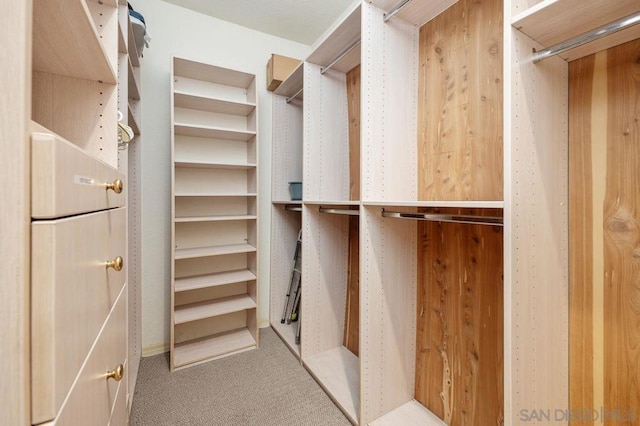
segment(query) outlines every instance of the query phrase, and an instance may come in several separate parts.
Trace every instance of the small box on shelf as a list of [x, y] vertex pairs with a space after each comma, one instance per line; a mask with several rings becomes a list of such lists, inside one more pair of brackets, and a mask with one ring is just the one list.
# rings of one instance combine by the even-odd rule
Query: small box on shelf
[[267, 64], [267, 90], [273, 91], [298, 67], [301, 62], [301, 60], [280, 55], [272, 54]]

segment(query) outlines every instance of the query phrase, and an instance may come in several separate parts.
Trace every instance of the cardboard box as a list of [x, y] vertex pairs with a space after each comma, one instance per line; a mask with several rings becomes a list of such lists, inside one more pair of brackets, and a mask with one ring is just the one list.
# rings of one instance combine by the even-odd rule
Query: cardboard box
[[302, 61], [297, 59], [275, 54], [272, 54], [267, 64], [267, 90], [274, 91], [295, 69]]

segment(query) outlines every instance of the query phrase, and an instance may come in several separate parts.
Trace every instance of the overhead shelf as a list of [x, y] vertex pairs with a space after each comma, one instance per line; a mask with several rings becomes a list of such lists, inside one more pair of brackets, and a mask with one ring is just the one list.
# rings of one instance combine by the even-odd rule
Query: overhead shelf
[[223, 99], [214, 98], [188, 93], [184, 91], [174, 90], [174, 103], [175, 107], [179, 107], [199, 110], [231, 115], [248, 116], [256, 107], [255, 103], [244, 103], [231, 101]]
[[217, 334], [201, 339], [176, 344], [174, 350], [173, 356], [175, 366], [178, 367], [221, 356], [234, 352], [256, 347], [255, 340], [247, 328], [243, 328], [228, 332]]
[[115, 70], [115, 64], [110, 64], [109, 57], [94, 23], [89, 9], [85, 0], [66, 1], [63, 8], [58, 0], [39, 0], [33, 3], [33, 70], [43, 72], [94, 81], [100, 81], [111, 84], [117, 84], [117, 74]]
[[256, 275], [248, 269], [243, 269], [241, 270], [237, 270], [183, 278], [177, 278], [175, 281], [175, 292], [187, 291], [224, 285], [255, 280], [256, 280]]
[[258, 193], [217, 193], [219, 192], [213, 193], [178, 193], [174, 193], [176, 197], [256, 197]]
[[129, 55], [128, 66], [128, 93], [129, 99], [138, 100], [141, 98], [139, 88], [131, 60], [131, 55]]
[[248, 141], [257, 135], [255, 131], [245, 131], [198, 125], [176, 122], [174, 125], [174, 130], [176, 135], [190, 136], [208, 138], [224, 139], [229, 140]]
[[202, 168], [225, 169], [235, 169], [246, 170], [251, 169], [256, 167], [256, 163], [221, 163], [205, 162], [183, 161], [175, 161], [175, 167], [192, 168]]
[[[344, 20], [319, 42], [316, 47], [306, 60], [309, 62], [323, 67], [330, 64], [356, 42], [360, 40], [361, 34], [361, 7], [359, 3], [347, 16]], [[360, 63], [360, 46], [357, 46], [331, 68], [341, 72], [347, 72], [352, 69]]]
[[174, 57], [174, 76], [179, 76], [202, 81], [206, 81], [211, 83], [241, 88], [247, 88], [251, 85], [255, 78], [253, 74], [246, 73], [216, 66], [197, 62], [182, 58]]
[[133, 30], [130, 17], [129, 15], [127, 20], [129, 29], [128, 32], [128, 47], [129, 55], [131, 59], [131, 62], [134, 67], [140, 67], [139, 56], [133, 33]]
[[[273, 93], [281, 96], [290, 97], [296, 94], [303, 88], [304, 62], [301, 62], [287, 78], [278, 86]], [[299, 99], [304, 98], [302, 93], [296, 97]]]
[[[415, 26], [420, 27], [440, 14], [458, 1], [456, 0], [439, 0], [433, 1], [411, 0], [398, 11], [391, 19], [401, 19]], [[371, 0], [370, 3], [382, 10], [388, 15], [401, 3], [400, 0]]]
[[128, 53], [127, 48], [126, 42], [125, 42], [123, 33], [122, 28], [119, 24], [118, 27], [118, 49], [119, 53], [126, 54]]
[[[563, 42], [640, 11], [640, 3], [636, 0], [619, 0], [615, 1], [605, 0], [545, 0], [526, 10], [512, 18], [512, 26], [519, 30], [546, 48]], [[640, 37], [640, 25], [636, 25], [625, 30], [620, 31], [591, 42], [585, 45], [560, 54], [565, 60], [573, 60]]]
[[134, 114], [130, 104], [128, 104], [128, 124], [132, 129], [133, 130], [135, 135], [140, 135], [140, 128], [137, 122], [137, 120]]
[[227, 314], [254, 308], [257, 306], [254, 300], [247, 294], [242, 294], [218, 299], [201, 302], [175, 307], [174, 320], [176, 325]]
[[363, 203], [364, 206], [378, 206], [385, 207], [389, 206], [404, 207], [415, 207], [438, 208], [459, 208], [482, 209], [500, 209], [504, 208], [504, 201], [368, 201]]
[[224, 221], [250, 220], [256, 220], [258, 216], [252, 215], [226, 215], [224, 216], [220, 215], [218, 216], [203, 216], [181, 217], [176, 217], [175, 220], [176, 223], [186, 223], [201, 222]]
[[255, 252], [257, 249], [249, 244], [243, 243], [245, 244], [238, 244], [217, 246], [180, 249], [175, 249], [175, 258], [176, 260], [206, 257], [223, 255]]

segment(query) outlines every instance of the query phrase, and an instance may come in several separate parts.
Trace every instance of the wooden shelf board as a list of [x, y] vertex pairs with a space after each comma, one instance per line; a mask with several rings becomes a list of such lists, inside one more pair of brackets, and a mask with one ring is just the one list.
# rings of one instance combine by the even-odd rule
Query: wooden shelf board
[[217, 357], [256, 346], [255, 340], [247, 328], [244, 328], [223, 333], [201, 339], [182, 343], [175, 345], [173, 354], [174, 360], [174, 365], [178, 367]]
[[242, 88], [249, 88], [255, 77], [251, 74], [219, 67], [189, 60], [184, 58], [174, 57], [174, 75], [176, 76], [189, 78], [197, 80], [206, 81], [217, 84], [225, 85]]
[[128, 45], [129, 55], [131, 62], [134, 67], [140, 67], [139, 57], [134, 37], [133, 32], [130, 15], [127, 16], [128, 30]]
[[192, 193], [194, 194], [188, 193], [174, 193], [175, 197], [256, 197], [258, 193]]
[[118, 52], [123, 54], [127, 54], [128, 52], [126, 42], [125, 42], [122, 28], [119, 23], [118, 26]]
[[314, 355], [303, 361], [306, 367], [312, 375], [347, 416], [354, 424], [358, 424], [359, 402], [359, 384], [360, 380], [359, 373], [360, 366], [359, 359], [354, 354], [344, 347], [340, 346], [318, 354]]
[[[299, 90], [303, 88], [304, 62], [301, 62], [283, 82], [278, 86], [273, 93], [277, 95], [288, 97], [292, 96], [298, 92]], [[296, 99], [300, 99], [304, 98], [302, 92]]]
[[290, 201], [272, 201], [272, 204], [277, 205], [295, 205], [300, 206], [302, 205], [302, 201], [298, 200], [292, 200]]
[[224, 255], [255, 252], [257, 249], [249, 244], [244, 243], [242, 244], [225, 245], [219, 246], [203, 247], [183, 249], [175, 249], [175, 260]]
[[202, 168], [225, 169], [246, 169], [244, 170], [255, 168], [257, 165], [254, 163], [216, 163], [204, 162], [182, 161], [175, 161], [175, 167], [190, 168]]
[[138, 124], [130, 104], [128, 104], [128, 124], [133, 130], [135, 135], [140, 135], [140, 128]]
[[[399, 12], [391, 19], [401, 19], [414, 25], [420, 27], [440, 14], [458, 1], [456, 0], [440, 0], [436, 1], [411, 1]], [[399, 2], [399, 0], [372, 0], [371, 4], [386, 12], [390, 12]]]
[[309, 200], [305, 200], [302, 202], [306, 205], [311, 205], [334, 206], [358, 206], [362, 203], [359, 201], [325, 201]]
[[622, 18], [640, 10], [640, 3], [636, 0], [619, 0], [615, 1], [605, 0], [544, 0], [512, 18], [512, 25], [531, 38], [546, 47], [562, 42], [614, 21]]
[[241, 270], [237, 270], [217, 273], [190, 277], [180, 278], [175, 279], [175, 283], [174, 288], [175, 292], [187, 291], [224, 285], [236, 283], [256, 280], [256, 275], [247, 269], [243, 269]]
[[243, 294], [212, 300], [185, 305], [176, 307], [174, 314], [174, 323], [177, 325], [236, 312], [256, 308], [256, 302], [247, 294]]
[[129, 99], [138, 100], [141, 98], [138, 83], [134, 73], [133, 66], [131, 60], [131, 56], [128, 56], [129, 60], [128, 61], [128, 95]]
[[414, 400], [412, 400], [399, 407], [385, 415], [370, 423], [370, 426], [394, 426], [398, 425], [409, 426], [446, 426], [446, 423], [418, 402]]
[[[360, 4], [353, 8], [346, 18], [321, 38], [307, 59], [307, 61], [317, 65], [324, 66], [328, 65], [350, 46], [361, 37], [361, 7]], [[344, 72], [348, 71], [360, 62], [359, 48], [352, 50], [351, 54], [347, 55], [339, 64], [344, 66], [335, 65], [333, 69]], [[353, 64], [354, 60], [357, 55], [357, 63]], [[357, 49], [358, 53], [354, 53]]]
[[254, 215], [228, 215], [222, 216], [204, 216], [182, 217], [177, 217], [173, 220], [177, 223], [205, 222], [218, 221], [226, 221], [249, 220], [254, 220], [258, 217]]
[[109, 84], [117, 84], [117, 73], [110, 61], [85, 1], [81, 0], [66, 2], [62, 8], [57, 0], [39, 0], [33, 4], [33, 70], [94, 81], [102, 81]]
[[300, 359], [300, 344], [295, 344], [295, 336], [297, 329], [297, 322], [293, 322], [289, 324], [281, 324], [279, 320], [273, 320], [271, 323], [272, 328], [285, 344], [294, 355], [296, 358]]
[[500, 209], [504, 208], [504, 201], [366, 201], [362, 203], [364, 206], [399, 207], [421, 207], [444, 208], [479, 208]]
[[175, 107], [187, 108], [224, 114], [241, 116], [246, 117], [257, 107], [254, 103], [244, 103], [231, 101], [223, 99], [201, 96], [183, 91], [174, 90], [174, 103]]
[[227, 129], [214, 127], [194, 125], [186, 123], [176, 123], [174, 125], [175, 134], [179, 135], [209, 138], [244, 141], [248, 141], [256, 136], [256, 132]]

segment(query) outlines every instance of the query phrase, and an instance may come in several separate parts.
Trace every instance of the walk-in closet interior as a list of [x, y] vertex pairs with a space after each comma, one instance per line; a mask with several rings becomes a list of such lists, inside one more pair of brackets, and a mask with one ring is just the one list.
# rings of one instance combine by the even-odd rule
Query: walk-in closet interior
[[[337, 0], [330, 2], [206, 2], [202, 0], [28, 0], [7, 4], [0, 25], [4, 48], [0, 73], [0, 173], [4, 183], [1, 224], [0, 351], [4, 359], [0, 425], [72, 425], [216, 424], [334, 424], [344, 424], [382, 426], [541, 425], [638, 425], [640, 420], [640, 7], [638, 0]], [[283, 375], [295, 380], [293, 389], [277, 388]], [[319, 395], [330, 409], [309, 404]], [[316, 389], [307, 395], [291, 395], [299, 389]]]

